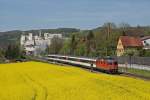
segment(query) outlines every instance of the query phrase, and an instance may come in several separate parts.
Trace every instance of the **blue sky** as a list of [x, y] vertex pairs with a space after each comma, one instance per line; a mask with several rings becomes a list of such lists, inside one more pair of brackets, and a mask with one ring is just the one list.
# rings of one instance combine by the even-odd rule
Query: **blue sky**
[[26, 30], [30, 29], [47, 28], [71, 27], [72, 27], [84, 29], [89, 29], [101, 26], [105, 22], [114, 22], [117, 24], [122, 22], [126, 22], [132, 25], [150, 25], [150, 0], [0, 0], [0, 31], [15, 30]]

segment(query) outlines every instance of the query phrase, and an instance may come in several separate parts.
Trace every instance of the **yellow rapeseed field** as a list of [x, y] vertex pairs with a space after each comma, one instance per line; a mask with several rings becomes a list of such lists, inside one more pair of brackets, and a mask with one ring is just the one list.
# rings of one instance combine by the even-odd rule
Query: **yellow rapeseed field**
[[79, 68], [69, 66], [65, 66], [49, 64], [37, 62], [26, 62], [24, 63], [0, 64], [0, 100], [150, 100], [150, 81], [146, 81], [139, 79], [130, 78], [117, 75], [112, 75], [96, 73], [92, 73]]

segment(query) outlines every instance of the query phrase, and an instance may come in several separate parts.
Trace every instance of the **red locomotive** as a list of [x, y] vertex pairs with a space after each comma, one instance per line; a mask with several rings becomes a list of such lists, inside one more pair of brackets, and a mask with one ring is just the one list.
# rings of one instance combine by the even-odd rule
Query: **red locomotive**
[[97, 59], [96, 62], [96, 67], [103, 70], [107, 71], [111, 73], [117, 73], [118, 71], [118, 64], [116, 60], [111, 58], [107, 58], [103, 59]]
[[83, 66], [89, 68], [93, 68], [98, 69], [111, 73], [117, 73], [118, 71], [118, 64], [116, 60], [111, 58], [97, 58], [99, 59], [93, 58], [77, 57], [70, 56], [54, 55], [48, 55], [46, 58], [46, 60], [54, 61], [57, 62], [69, 64], [74, 65]]

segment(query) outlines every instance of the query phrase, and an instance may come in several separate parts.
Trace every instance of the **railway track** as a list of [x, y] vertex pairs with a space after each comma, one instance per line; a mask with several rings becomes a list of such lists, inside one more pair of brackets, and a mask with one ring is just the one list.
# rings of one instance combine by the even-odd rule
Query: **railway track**
[[[146, 77], [144, 76], [131, 73], [125, 72], [119, 72], [116, 74], [111, 74], [114, 75], [118, 75], [128, 77], [139, 78], [145, 80], [150, 80], [150, 77]], [[50, 61], [48, 61], [44, 59], [40, 59], [42, 58], [38, 59], [37, 58], [35, 59], [34, 60], [46, 63], [55, 64], [63, 66], [67, 66], [70, 64], [65, 64], [57, 62], [52, 61], [54, 62]], [[79, 67], [83, 69], [84, 70], [89, 71], [93, 73], [102, 73], [104, 72], [97, 69], [92, 69], [78, 66], [75, 67]], [[71, 65], [74, 66], [76, 65]]]
[[120, 73], [121, 76], [125, 76], [129, 77], [138, 78], [146, 80], [150, 80], [150, 77], [148, 77], [144, 76], [131, 73], [129, 73], [123, 72], [125, 73]]

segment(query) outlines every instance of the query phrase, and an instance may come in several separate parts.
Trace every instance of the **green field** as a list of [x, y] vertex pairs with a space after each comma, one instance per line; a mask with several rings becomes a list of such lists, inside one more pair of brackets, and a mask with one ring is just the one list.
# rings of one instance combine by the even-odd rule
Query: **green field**
[[120, 76], [118, 75], [112, 75], [97, 73], [92, 73], [88, 71], [79, 68], [68, 66], [63, 66], [43, 63], [37, 62], [26, 62], [24, 63], [0, 64], [0, 100], [150, 100], [150, 81], [146, 81], [139, 79], [132, 78]]

